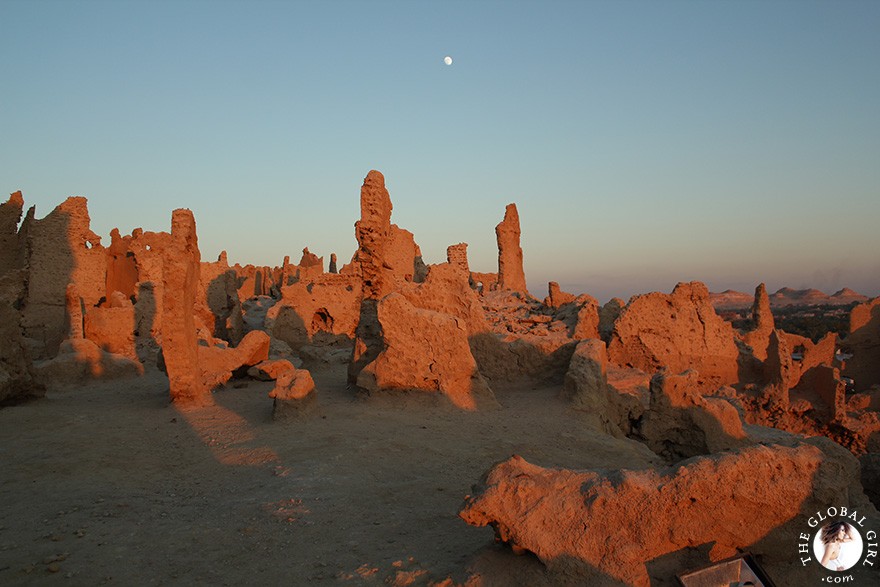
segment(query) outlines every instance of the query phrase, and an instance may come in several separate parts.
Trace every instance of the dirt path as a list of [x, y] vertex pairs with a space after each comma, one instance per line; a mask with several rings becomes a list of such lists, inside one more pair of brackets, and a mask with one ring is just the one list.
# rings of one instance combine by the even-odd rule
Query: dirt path
[[158, 372], [139, 379], [50, 392], [45, 400], [0, 410], [0, 585], [328, 584], [428, 584], [450, 578], [457, 583], [481, 573], [486, 584], [540, 584], [544, 579], [542, 566], [532, 557], [517, 557], [493, 545], [492, 529], [470, 527], [456, 516], [465, 495], [491, 465], [516, 453], [543, 466], [630, 468], [650, 466], [653, 456], [641, 445], [599, 434], [555, 396], [559, 388], [523, 386], [495, 389], [502, 408], [490, 412], [464, 413], [449, 408], [357, 399], [346, 386], [344, 367], [313, 374], [319, 388], [319, 415], [299, 422], [272, 423], [268, 383], [251, 382], [246, 388], [219, 390], [214, 407], [181, 413], [167, 404], [167, 380]]

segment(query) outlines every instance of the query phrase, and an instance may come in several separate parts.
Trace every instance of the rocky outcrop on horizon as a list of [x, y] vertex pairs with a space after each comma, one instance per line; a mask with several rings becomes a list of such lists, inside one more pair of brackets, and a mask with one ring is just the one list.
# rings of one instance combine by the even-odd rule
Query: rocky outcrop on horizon
[[[844, 288], [830, 295], [824, 293], [816, 289], [795, 290], [787, 287], [783, 287], [773, 294], [769, 294], [768, 298], [770, 307], [775, 308], [794, 306], [837, 305], [845, 305], [866, 302], [869, 298], [848, 288]], [[752, 305], [754, 297], [746, 293], [730, 290], [718, 293], [710, 293], [711, 304], [718, 310], [730, 310], [747, 308]]]

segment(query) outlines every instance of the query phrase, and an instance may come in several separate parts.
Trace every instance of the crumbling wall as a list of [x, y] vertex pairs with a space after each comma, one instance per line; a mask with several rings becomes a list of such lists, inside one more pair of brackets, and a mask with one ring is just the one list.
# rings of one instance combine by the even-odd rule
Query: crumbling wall
[[121, 355], [134, 361], [138, 360], [135, 344], [135, 310], [129, 298], [119, 292], [114, 292], [104, 305], [88, 308], [84, 317], [84, 332], [85, 338], [95, 343], [98, 347], [107, 352]]
[[[566, 325], [571, 338], [575, 340], [582, 340], [600, 337], [600, 309], [597, 300], [587, 294], [582, 294], [576, 297], [569, 294], [562, 295], [552, 294], [545, 300], [544, 304], [553, 309], [552, 318]], [[552, 306], [553, 303], [558, 303], [558, 306]], [[556, 295], [555, 302], [551, 298]], [[550, 306], [546, 303], [550, 301]]]
[[135, 296], [137, 292], [137, 284], [140, 279], [137, 264], [131, 246], [132, 236], [121, 236], [117, 227], [111, 231], [111, 243], [107, 250], [107, 264], [105, 294], [107, 298], [115, 291], [120, 292], [127, 297]]
[[0, 405], [11, 404], [44, 395], [44, 387], [35, 379], [30, 358], [23, 340], [18, 309], [24, 297], [23, 278], [21, 272], [8, 270], [4, 275], [0, 275]]
[[737, 396], [745, 417], [749, 423], [773, 427], [811, 436], [822, 435], [832, 439], [857, 455], [872, 451], [871, 445], [880, 430], [880, 422], [867, 394], [854, 394], [847, 399], [846, 384], [840, 375], [839, 362], [836, 358], [836, 334], [830, 333], [816, 344], [805, 338], [776, 329], [770, 335], [758, 396], [747, 392]]
[[767, 409], [774, 410], [803, 412], [806, 406], [812, 406], [812, 417], [818, 421], [835, 421], [845, 414], [845, 397], [838, 397], [838, 390], [845, 390], [845, 385], [840, 378], [836, 357], [837, 335], [830, 332], [817, 343], [813, 343], [810, 339], [776, 329], [770, 333], [763, 368], [764, 372], [762, 397]]
[[22, 320], [19, 310], [24, 301], [25, 294], [26, 273], [21, 269], [22, 257], [19, 245], [18, 224], [21, 218], [24, 204], [21, 191], [11, 194], [7, 202], [0, 204], [0, 405], [15, 403], [44, 395], [44, 389], [34, 378], [31, 360], [22, 335]]
[[163, 305], [164, 294], [163, 283], [164, 250], [170, 245], [171, 235], [166, 232], [146, 232], [139, 228], [135, 228], [129, 238], [124, 237], [137, 267], [138, 280], [136, 284], [135, 319], [136, 344], [143, 352], [144, 359], [149, 358], [156, 352], [161, 341]]
[[459, 515], [472, 526], [493, 526], [497, 539], [517, 549], [534, 553], [548, 569], [550, 582], [557, 584], [622, 584], [644, 587], [669, 580], [668, 566], [655, 577], [650, 563], [664, 557], [676, 568], [684, 568], [688, 554], [701, 545], [711, 545], [711, 560], [720, 560], [746, 549], [761, 559], [779, 585], [802, 585], [814, 580], [815, 570], [792, 563], [793, 539], [809, 513], [824, 512], [843, 503], [871, 518], [878, 516], [858, 486], [859, 464], [853, 456], [823, 437], [802, 442], [787, 440], [792, 445], [751, 446], [736, 452], [697, 457], [663, 470], [570, 470], [541, 468], [516, 455], [490, 469], [467, 499]]
[[482, 294], [493, 290], [497, 288], [498, 280], [498, 273], [472, 272], [470, 274], [470, 280], [475, 290]]
[[469, 286], [466, 274], [457, 266], [447, 263], [443, 263], [430, 266], [424, 282], [420, 284], [402, 284], [397, 291], [403, 295], [416, 307], [444, 313], [459, 318], [466, 329], [468, 337], [482, 333], [487, 332], [489, 328], [483, 307], [478, 296]]
[[203, 322], [211, 331], [213, 336], [234, 344], [238, 344], [244, 334], [244, 327], [241, 303], [237, 286], [237, 277], [235, 271], [228, 266], [226, 251], [222, 251], [216, 262], [202, 262], [200, 268], [199, 291], [196, 306]]
[[468, 343], [467, 328], [460, 319], [448, 314], [415, 307], [402, 294], [392, 293], [382, 299], [377, 306], [377, 316], [382, 330], [383, 348], [374, 360], [365, 365], [359, 374], [356, 382], [359, 387], [370, 392], [387, 391], [415, 391], [441, 394], [457, 407], [466, 410], [475, 410], [480, 402], [494, 404], [494, 396], [479, 372]]
[[69, 283], [74, 283], [86, 307], [95, 306], [106, 293], [107, 256], [98, 236], [91, 231], [86, 199], [82, 197], [70, 197], [43, 219], [37, 220], [30, 211], [21, 230], [26, 236], [23, 244], [28, 272], [27, 295], [23, 309], [22, 322], [25, 337], [29, 339], [34, 359], [50, 358], [57, 354], [60, 343], [67, 337], [68, 325], [65, 309], [66, 288]]
[[565, 304], [574, 302], [576, 296], [561, 290], [559, 284], [556, 282], [552, 281], [548, 283], [548, 296], [544, 301], [544, 305], [554, 308], [558, 308]]
[[600, 338], [607, 343], [610, 342], [611, 335], [613, 331], [615, 322], [619, 317], [626, 305], [626, 302], [619, 298], [612, 298], [598, 309], [599, 323], [598, 328]]
[[590, 418], [607, 433], [618, 437], [622, 437], [631, 433], [632, 423], [639, 420], [645, 411], [640, 398], [634, 395], [619, 392], [608, 383], [608, 362], [605, 342], [597, 339], [589, 339], [578, 342], [566, 372], [561, 397], [570, 402], [573, 408], [587, 413]]
[[466, 276], [470, 277], [470, 272], [467, 251], [468, 243], [458, 243], [458, 244], [447, 246], [447, 262], [451, 265], [459, 268]]
[[[456, 406], [465, 409], [476, 409], [479, 402], [485, 405], [494, 404], [494, 396], [479, 370], [470, 345], [472, 338], [488, 331], [488, 326], [478, 297], [467, 282], [467, 274], [459, 266], [445, 263], [430, 266], [425, 282], [401, 284], [398, 291], [382, 299], [377, 307], [382, 339], [382, 350], [374, 361], [367, 364], [357, 381], [359, 386], [370, 391], [387, 390], [415, 390], [443, 393]], [[397, 375], [393, 373], [397, 368], [406, 372]]]
[[411, 390], [439, 392], [463, 409], [475, 409], [477, 397], [488, 396], [491, 400], [491, 392], [477, 369], [469, 344], [469, 336], [488, 330], [480, 303], [468, 282], [468, 274], [461, 266], [447, 263], [420, 270], [421, 254], [411, 234], [390, 223], [392, 206], [381, 172], [370, 171], [361, 189], [361, 219], [355, 224], [359, 247], [356, 257], [363, 286], [353, 359], [349, 369], [349, 381], [371, 392], [383, 390]]
[[21, 256], [19, 243], [18, 226], [22, 216], [24, 202], [21, 191], [17, 191], [11, 194], [7, 202], [0, 204], [0, 277], [12, 270], [20, 269]]
[[784, 332], [780, 330], [774, 330], [770, 336], [767, 351], [767, 357], [764, 363], [764, 376], [766, 384], [762, 392], [762, 397], [768, 409], [787, 411], [790, 404], [789, 391], [797, 381], [798, 373], [797, 368], [794, 364], [791, 351]]
[[[309, 251], [308, 247], [304, 247], [302, 256], [297, 269], [297, 276], [300, 281], [311, 281], [319, 277], [324, 273], [323, 264], [323, 257], [319, 257]], [[282, 280], [281, 285], [282, 287], [287, 283]]]
[[[840, 364], [836, 357], [837, 343], [837, 333], [829, 332], [815, 344], [808, 338], [786, 333], [787, 345], [793, 356], [800, 356], [800, 360], [792, 360], [793, 376], [794, 383], [791, 387], [801, 392], [817, 394], [821, 397], [828, 398], [829, 388], [828, 369], [833, 370], [839, 368]], [[835, 402], [825, 405], [833, 411], [835, 407]], [[836, 376], [839, 380], [839, 371]]]
[[[479, 296], [491, 331], [471, 336], [471, 345], [482, 374], [492, 381], [507, 381], [524, 377], [557, 381], [561, 383], [577, 343], [572, 337], [572, 331], [576, 329], [581, 308], [580, 304], [571, 304], [567, 317], [548, 314], [546, 306], [525, 293], [496, 289]], [[592, 335], [585, 338], [596, 338]]]
[[653, 374], [665, 367], [674, 373], [694, 369], [710, 384], [720, 385], [738, 382], [738, 353], [731, 325], [717, 315], [710, 301], [708, 289], [700, 282], [678, 283], [671, 295], [652, 293], [633, 297], [616, 321], [608, 347], [609, 360], [620, 366], [631, 366]]
[[810, 386], [819, 397], [827, 411], [828, 421], [842, 421], [846, 419], [847, 413], [846, 386], [840, 377], [839, 369], [828, 365], [822, 365], [814, 368], [809, 372]]
[[[302, 346], [314, 342], [331, 342], [341, 338], [354, 340], [360, 314], [361, 298], [361, 284], [359, 278], [346, 275], [327, 273], [309, 282], [296, 282], [281, 289], [281, 300], [270, 308], [267, 313], [266, 326], [274, 338], [282, 340], [296, 350]], [[316, 337], [327, 339], [323, 341], [315, 341]]]
[[278, 287], [282, 279], [282, 269], [264, 266], [260, 267], [252, 265], [247, 265], [243, 266], [236, 264], [231, 268], [236, 272], [238, 288], [237, 286], [239, 300], [243, 301], [255, 296], [271, 295], [273, 287]]
[[390, 272], [394, 285], [408, 282], [421, 281], [421, 268], [417, 268], [417, 263], [421, 261], [421, 251], [414, 239], [414, 235], [409, 231], [392, 224], [389, 229], [389, 237], [384, 254], [384, 265]]
[[700, 393], [700, 385], [698, 373], [694, 371], [672, 374], [664, 371], [653, 376], [650, 385], [649, 405], [638, 424], [632, 432], [632, 436], [646, 443], [652, 451], [672, 462], [685, 458], [735, 449], [744, 446], [747, 441], [740, 417], [735, 407], [724, 399], [704, 396]]
[[846, 363], [843, 373], [853, 379], [858, 391], [868, 390], [872, 385], [880, 384], [880, 296], [853, 308], [850, 314], [850, 321], [849, 334], [843, 346], [852, 356]]

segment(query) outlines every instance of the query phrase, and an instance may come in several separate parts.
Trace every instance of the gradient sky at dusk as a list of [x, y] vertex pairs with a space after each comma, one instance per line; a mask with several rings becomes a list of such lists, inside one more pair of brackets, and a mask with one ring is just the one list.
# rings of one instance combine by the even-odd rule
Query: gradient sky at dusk
[[672, 288], [677, 281], [702, 280], [715, 292], [730, 288], [750, 292], [763, 280], [770, 289], [816, 287], [830, 294], [845, 285], [873, 297], [880, 289], [880, 2], [671, 2], [404, 2], [62, 2], [4, 0], [0, 2], [0, 190], [21, 190], [40, 218], [70, 194], [88, 197], [93, 229], [108, 242], [110, 229], [169, 230], [172, 208], [190, 207], [196, 216], [203, 259], [212, 260], [225, 248], [231, 262], [279, 265], [285, 253], [297, 262], [303, 247], [347, 262], [356, 247], [353, 224], [359, 218], [359, 187], [370, 168], [384, 172], [394, 206], [393, 222], [413, 232], [428, 263], [444, 262], [446, 245], [467, 241], [473, 271], [497, 270], [494, 229], [509, 202], [518, 203], [526, 274], [532, 294], [543, 298], [548, 280], [601, 299]]

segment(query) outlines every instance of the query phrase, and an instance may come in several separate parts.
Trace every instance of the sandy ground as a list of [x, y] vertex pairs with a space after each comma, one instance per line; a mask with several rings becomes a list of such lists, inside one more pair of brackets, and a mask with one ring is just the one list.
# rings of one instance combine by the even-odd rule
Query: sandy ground
[[155, 371], [142, 378], [49, 391], [46, 399], [0, 410], [0, 585], [212, 585], [429, 584], [449, 579], [456, 584], [478, 577], [487, 585], [537, 585], [549, 583], [541, 564], [531, 555], [518, 557], [494, 543], [492, 529], [470, 527], [456, 516], [471, 487], [493, 464], [516, 453], [541, 466], [639, 468], [659, 464], [659, 460], [637, 442], [616, 440], [599, 432], [557, 398], [558, 386], [495, 386], [501, 409], [469, 414], [446, 407], [357, 398], [345, 385], [345, 365], [312, 373], [318, 386], [319, 410], [313, 417], [291, 422], [272, 422], [271, 383], [249, 382], [246, 388], [225, 388], [214, 393], [218, 405], [182, 413], [168, 403], [167, 379]]

